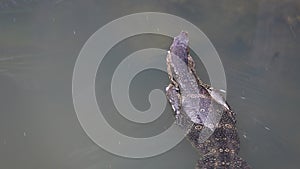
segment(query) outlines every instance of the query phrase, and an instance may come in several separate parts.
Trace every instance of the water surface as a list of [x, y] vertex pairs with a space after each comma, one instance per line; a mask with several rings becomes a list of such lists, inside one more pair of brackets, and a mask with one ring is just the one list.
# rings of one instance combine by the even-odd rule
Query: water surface
[[[92, 34], [108, 22], [128, 14], [149, 11], [170, 13], [186, 19], [200, 28], [213, 43], [221, 58], [226, 73], [228, 101], [238, 115], [238, 126], [241, 139], [241, 156], [249, 162], [254, 168], [293, 169], [299, 168], [297, 158], [300, 154], [299, 114], [298, 103], [300, 99], [299, 57], [300, 27], [300, 4], [297, 0], [255, 1], [232, 1], [222, 2], [213, 0], [201, 1], [176, 0], [160, 1], [106, 1], [52, 0], [48, 1], [20, 0], [3, 0], [0, 4], [0, 111], [0, 168], [22, 168], [26, 169], [39, 168], [50, 169], [54, 168], [61, 169], [131, 168], [158, 169], [171, 168], [176, 169], [193, 168], [199, 156], [186, 139], [171, 150], [159, 156], [143, 159], [132, 159], [116, 156], [100, 148], [90, 140], [79, 124], [72, 104], [72, 73], [76, 59], [83, 45]], [[98, 71], [96, 82], [97, 99], [107, 121], [120, 132], [135, 137], [147, 137], [161, 132], [171, 125], [173, 120], [170, 107], [168, 107], [159, 119], [151, 123], [142, 125], [128, 121], [117, 112], [109, 92], [112, 74], [116, 67], [126, 56], [135, 51], [151, 47], [167, 49], [171, 43], [171, 38], [157, 35], [142, 35], [129, 38], [116, 45], [106, 56]], [[148, 94], [153, 89], [164, 89], [169, 82], [166, 73], [156, 70], [148, 70], [137, 74], [130, 87], [130, 97], [134, 106], [142, 111], [149, 107]], [[196, 60], [198, 73], [204, 81], [209, 82], [207, 74], [200, 60]]]

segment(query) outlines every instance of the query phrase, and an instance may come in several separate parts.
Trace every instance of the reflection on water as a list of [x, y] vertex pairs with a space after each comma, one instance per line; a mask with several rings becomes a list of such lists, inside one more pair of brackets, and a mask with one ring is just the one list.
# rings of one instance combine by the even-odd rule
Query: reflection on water
[[[226, 72], [228, 88], [228, 102], [238, 114], [238, 125], [242, 143], [241, 154], [254, 168], [298, 168], [297, 159], [300, 154], [300, 136], [297, 130], [299, 119], [297, 103], [300, 93], [299, 65], [300, 11], [300, 2], [295, 0], [257, 1], [200, 1], [171, 0], [167, 1], [149, 1], [141, 3], [137, 1], [82, 1], [58, 0], [54, 1], [14, 0], [2, 0], [0, 4], [0, 81], [1, 104], [0, 131], [0, 168], [88, 168], [192, 168], [199, 156], [186, 140], [172, 150], [159, 156], [146, 159], [127, 159], [113, 155], [96, 146], [83, 131], [77, 119], [72, 105], [71, 82], [74, 63], [83, 44], [96, 30], [113, 19], [135, 12], [154, 11], [170, 13], [184, 18], [195, 24], [210, 38], [220, 55]], [[152, 47], [167, 49], [171, 42], [170, 38], [148, 35], [124, 40], [109, 52], [104, 60], [105, 64], [99, 69], [96, 90], [98, 101], [105, 106], [101, 107], [108, 112], [105, 116], [113, 127], [129, 135], [148, 133], [154, 134], [168, 127], [172, 122], [171, 108], [167, 108], [160, 120], [146, 125], [134, 124], [124, 119], [116, 112], [110, 97], [106, 95], [110, 88], [111, 74], [124, 57], [136, 50]], [[139, 110], [149, 106], [147, 102], [148, 92], [155, 88], [164, 89], [168, 82], [166, 74], [158, 71], [147, 71], [139, 74], [132, 83], [131, 90], [132, 100]], [[207, 74], [197, 60], [197, 71], [207, 82]]]

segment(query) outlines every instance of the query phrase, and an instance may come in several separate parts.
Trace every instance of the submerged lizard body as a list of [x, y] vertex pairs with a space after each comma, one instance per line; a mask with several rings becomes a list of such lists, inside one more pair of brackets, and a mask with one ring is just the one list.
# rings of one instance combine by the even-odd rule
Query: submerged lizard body
[[[248, 164], [238, 156], [239, 148], [239, 139], [236, 126], [236, 120], [235, 115], [227, 103], [218, 92], [202, 82], [196, 74], [194, 66], [195, 64], [192, 58], [189, 54], [188, 47], [188, 37], [186, 32], [182, 32], [176, 37], [175, 37], [167, 56], [167, 67], [169, 78], [171, 82], [166, 89], [166, 95], [175, 113], [176, 119], [176, 123], [187, 131], [187, 137], [192, 144], [202, 155], [201, 159], [197, 163], [196, 168], [203, 169], [250, 169]], [[211, 130], [212, 134], [203, 141], [203, 133], [200, 133], [205, 129]]]

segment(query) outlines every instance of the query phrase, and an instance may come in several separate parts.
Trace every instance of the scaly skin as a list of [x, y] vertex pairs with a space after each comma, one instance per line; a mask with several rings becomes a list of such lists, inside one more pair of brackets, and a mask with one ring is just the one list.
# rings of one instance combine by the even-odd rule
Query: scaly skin
[[[226, 102], [215, 90], [211, 89], [209, 85], [203, 83], [196, 74], [195, 68], [195, 64], [192, 58], [189, 54], [188, 47], [188, 38], [186, 32], [182, 32], [176, 37], [175, 37], [167, 57], [167, 68], [169, 76], [171, 82], [166, 90], [166, 95], [176, 115], [176, 123], [187, 131], [187, 137], [192, 144], [202, 155], [196, 166], [196, 169], [250, 169], [250, 167], [243, 159], [238, 156], [239, 148], [240, 144], [236, 126], [236, 118], [234, 113]], [[209, 132], [208, 138], [205, 137], [204, 130]]]

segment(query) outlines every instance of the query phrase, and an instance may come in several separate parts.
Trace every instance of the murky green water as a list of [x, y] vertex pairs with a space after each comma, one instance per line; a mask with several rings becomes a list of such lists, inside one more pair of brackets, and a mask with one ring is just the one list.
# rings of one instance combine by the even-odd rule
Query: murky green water
[[[245, 159], [256, 169], [265, 168], [280, 169], [284, 168], [293, 169], [299, 168], [300, 144], [298, 102], [300, 98], [299, 57], [300, 47], [300, 4], [297, 0], [283, 1], [205, 1], [172, 0], [168, 1], [81, 1], [77, 0], [37, 1], [10, 1], [2, 0], [0, 4], [0, 145], [0, 168], [15, 169], [19, 168], [30, 169], [64, 169], [68, 168], [79, 169], [114, 168], [112, 169], [153, 168], [161, 169], [170, 168], [193, 168], [199, 156], [186, 139], [168, 152], [151, 158], [139, 159], [132, 159], [116, 156], [100, 148], [92, 142], [80, 126], [73, 107], [72, 96], [72, 74], [75, 62], [83, 45], [92, 34], [108, 22], [128, 14], [149, 11], [169, 13], [184, 18], [199, 27], [213, 43], [221, 58], [226, 72], [228, 101], [238, 115], [238, 126], [241, 139], [241, 156]], [[173, 119], [169, 106], [158, 120], [144, 125], [133, 123], [120, 116], [113, 104], [110, 94], [110, 85], [113, 72], [119, 63], [128, 55], [137, 50], [153, 47], [167, 49], [171, 42], [170, 38], [157, 35], [139, 35], [125, 40], [116, 45], [106, 56], [98, 71], [96, 82], [97, 99], [107, 121], [120, 132], [134, 137], [145, 137], [159, 133], [171, 125]], [[138, 74], [130, 86], [130, 98], [137, 109], [143, 110], [149, 108], [148, 95], [152, 89], [164, 89], [169, 82], [166, 73], [156, 70], [147, 70]], [[207, 73], [198, 60], [197, 70], [204, 81], [208, 81]]]

